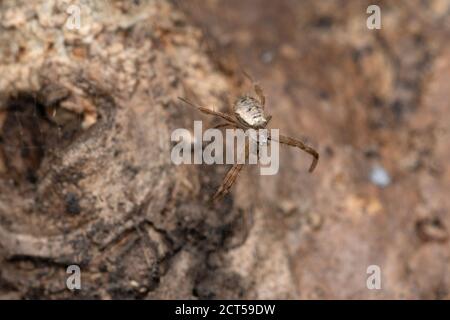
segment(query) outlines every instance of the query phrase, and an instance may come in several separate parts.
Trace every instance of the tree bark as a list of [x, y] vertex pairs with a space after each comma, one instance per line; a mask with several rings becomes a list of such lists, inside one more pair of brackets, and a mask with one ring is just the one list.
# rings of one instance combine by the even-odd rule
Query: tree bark
[[[1, 1], [0, 40], [0, 138], [0, 293], [2, 297], [32, 298], [178, 298], [245, 297], [249, 284], [223, 260], [223, 253], [242, 242], [249, 227], [244, 221], [244, 212], [229, 198], [216, 208], [207, 207], [207, 200], [220, 182], [223, 172], [215, 167], [175, 166], [170, 161], [170, 131], [178, 127], [189, 127], [197, 113], [178, 103], [176, 98], [190, 91], [203, 103], [219, 105], [219, 97], [229, 91], [229, 85], [224, 76], [216, 70], [205, 53], [199, 30], [189, 25], [183, 15], [167, 1], [150, 0], [137, 3], [126, 1], [73, 1], [80, 10], [80, 28], [69, 28], [67, 24], [72, 12], [66, 1]], [[69, 291], [66, 287], [66, 267], [73, 264], [81, 266], [82, 290]]]

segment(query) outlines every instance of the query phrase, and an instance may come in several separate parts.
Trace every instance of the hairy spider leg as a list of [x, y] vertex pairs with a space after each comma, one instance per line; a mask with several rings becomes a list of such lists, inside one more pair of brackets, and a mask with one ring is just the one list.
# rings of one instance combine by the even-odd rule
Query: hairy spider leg
[[[279, 141], [277, 142], [287, 145], [297, 147], [313, 156], [313, 160], [310, 166], [309, 171], [309, 172], [313, 172], [313, 171], [317, 165], [319, 159], [319, 155], [317, 151], [298, 140], [293, 138], [281, 135], [279, 135]], [[269, 134], [269, 139], [276, 141], [270, 136]]]
[[231, 115], [217, 111], [212, 110], [201, 106], [196, 105], [188, 100], [184, 98], [178, 97], [180, 100], [197, 109], [203, 113], [210, 115], [214, 115], [219, 117], [225, 120], [230, 123], [235, 125], [240, 128], [242, 128], [242, 126], [238, 123], [236, 121]]

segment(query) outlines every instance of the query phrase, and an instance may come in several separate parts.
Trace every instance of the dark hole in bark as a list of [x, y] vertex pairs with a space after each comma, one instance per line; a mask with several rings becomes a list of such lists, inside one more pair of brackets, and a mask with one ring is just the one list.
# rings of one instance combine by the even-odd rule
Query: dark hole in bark
[[80, 131], [82, 118], [79, 114], [59, 108], [59, 104], [53, 105], [45, 105], [37, 98], [35, 94], [27, 93], [20, 93], [13, 97], [10, 97], [6, 104], [0, 110], [4, 117], [4, 121], [0, 123], [0, 153], [6, 169], [4, 174], [8, 178], [12, 179], [17, 183], [27, 182], [33, 184], [38, 182], [38, 170], [44, 157], [49, 153], [66, 146], [72, 142], [78, 132]]

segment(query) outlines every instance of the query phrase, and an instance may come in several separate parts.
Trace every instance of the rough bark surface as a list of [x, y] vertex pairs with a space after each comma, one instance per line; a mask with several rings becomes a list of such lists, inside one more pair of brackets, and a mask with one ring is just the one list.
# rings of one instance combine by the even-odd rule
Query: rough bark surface
[[[370, 32], [365, 25], [367, 1], [169, 1], [157, 0], [135, 1], [11, 1], [0, 1], [0, 298], [11, 298], [449, 298], [450, 252], [448, 248], [450, 170], [449, 129], [450, 49], [444, 40], [450, 35], [448, 2], [436, 0], [426, 7], [419, 1], [377, 1], [383, 8], [383, 30]], [[243, 88], [238, 71], [243, 67], [259, 80], [268, 94], [268, 110], [274, 116], [271, 126], [295, 137], [309, 136], [322, 155], [316, 173], [307, 174], [309, 158], [296, 150], [282, 149], [279, 175], [260, 177], [255, 169], [245, 169], [231, 195], [214, 208], [207, 204], [226, 171], [226, 166], [174, 166], [170, 160], [170, 134], [175, 127], [192, 128], [192, 121], [201, 117], [205, 125], [214, 121], [177, 102], [177, 96], [189, 96], [205, 105], [227, 110], [227, 95], [235, 95]], [[66, 287], [66, 266], [78, 263], [82, 272], [82, 290], [70, 292]], [[379, 265], [383, 273], [383, 291], [366, 290], [367, 265]], [[380, 189], [368, 179], [373, 165], [383, 165], [393, 178], [389, 186]], [[66, 28], [68, 4], [77, 4], [81, 9], [81, 30]]]

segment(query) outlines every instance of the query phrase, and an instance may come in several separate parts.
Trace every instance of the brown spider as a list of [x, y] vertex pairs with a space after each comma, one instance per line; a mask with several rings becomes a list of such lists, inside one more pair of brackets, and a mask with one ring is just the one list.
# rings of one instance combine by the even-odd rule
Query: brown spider
[[[265, 129], [273, 116], [264, 114], [265, 102], [265, 96], [261, 87], [257, 84], [247, 75], [246, 76], [252, 81], [258, 100], [252, 97], [247, 95], [239, 97], [235, 102], [233, 106], [234, 115], [212, 110], [201, 106], [196, 105], [186, 99], [179, 97], [180, 100], [196, 108], [203, 113], [219, 117], [226, 121], [214, 127], [221, 128], [227, 127], [244, 129]], [[211, 200], [217, 201], [227, 194], [234, 183], [239, 173], [245, 164], [235, 164], [227, 173], [220, 186]], [[319, 155], [317, 151], [298, 140], [287, 136], [279, 135], [279, 143], [291, 146], [297, 147], [313, 156], [313, 161], [310, 165], [309, 172], [314, 171], [319, 159]], [[269, 134], [268, 139], [275, 141]]]

